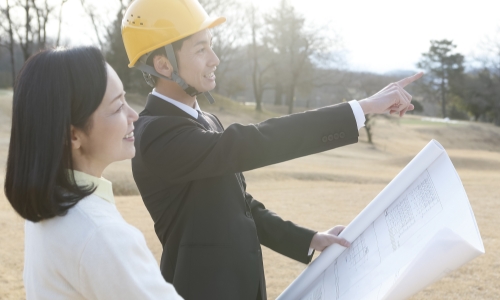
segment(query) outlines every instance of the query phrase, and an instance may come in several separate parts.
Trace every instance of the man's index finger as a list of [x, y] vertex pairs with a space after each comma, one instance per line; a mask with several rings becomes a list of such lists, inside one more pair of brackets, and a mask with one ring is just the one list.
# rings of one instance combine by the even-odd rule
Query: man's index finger
[[417, 80], [423, 76], [423, 72], [421, 72], [414, 75], [403, 79], [397, 82], [398, 85], [403, 88], [407, 86], [409, 84]]

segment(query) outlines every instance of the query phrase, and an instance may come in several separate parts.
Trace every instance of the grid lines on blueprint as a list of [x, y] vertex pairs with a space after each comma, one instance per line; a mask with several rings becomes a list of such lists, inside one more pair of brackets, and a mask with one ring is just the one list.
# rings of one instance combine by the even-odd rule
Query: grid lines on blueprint
[[400, 198], [385, 211], [385, 219], [389, 229], [392, 246], [395, 251], [399, 247], [399, 238], [406, 232], [417, 222], [422, 219], [437, 205], [441, 206], [440, 200], [437, 192], [431, 177], [427, 170], [422, 175], [420, 182], [416, 186], [411, 189], [406, 191], [403, 197]]

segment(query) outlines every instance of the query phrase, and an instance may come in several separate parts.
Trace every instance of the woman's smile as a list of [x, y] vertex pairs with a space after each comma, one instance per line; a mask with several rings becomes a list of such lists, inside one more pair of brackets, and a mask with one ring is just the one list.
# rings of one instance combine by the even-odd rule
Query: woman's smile
[[126, 136], [125, 134], [124, 140], [132, 142], [135, 140], [134, 135], [134, 129], [132, 129], [132, 131], [130, 131]]

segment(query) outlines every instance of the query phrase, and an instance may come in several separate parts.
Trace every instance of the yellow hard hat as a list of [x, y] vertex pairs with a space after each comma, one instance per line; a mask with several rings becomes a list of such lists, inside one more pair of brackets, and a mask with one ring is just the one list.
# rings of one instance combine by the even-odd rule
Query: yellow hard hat
[[129, 67], [133, 67], [141, 56], [161, 47], [167, 45], [205, 29], [214, 27], [221, 24], [227, 20], [223, 17], [209, 17], [205, 11], [197, 0], [136, 0], [131, 3], [124, 16], [122, 22], [122, 37], [129, 61]]

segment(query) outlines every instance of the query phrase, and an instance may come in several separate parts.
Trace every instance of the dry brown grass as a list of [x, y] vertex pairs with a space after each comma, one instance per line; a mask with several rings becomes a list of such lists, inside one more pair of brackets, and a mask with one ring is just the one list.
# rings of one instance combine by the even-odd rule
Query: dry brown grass
[[[246, 173], [250, 193], [284, 218], [317, 230], [324, 230], [336, 224], [347, 224], [363, 209], [430, 139], [435, 138], [444, 145], [456, 167], [470, 199], [486, 249], [486, 254], [450, 274], [445, 278], [417, 294], [411, 299], [496, 299], [500, 293], [500, 231], [500, 202], [500, 128], [485, 124], [466, 123], [458, 125], [451, 125], [423, 122], [417, 117], [408, 116], [396, 123], [381, 119], [376, 126], [374, 146], [365, 143], [366, 137], [363, 130], [358, 144], [271, 166]], [[15, 214], [4, 196], [0, 194], [0, 299], [24, 299], [22, 279], [23, 255], [23, 221]], [[266, 272], [269, 298], [274, 299], [306, 266], [279, 255], [268, 249], [264, 249], [264, 261]], [[161, 254], [161, 247], [155, 235], [152, 222], [139, 196], [117, 196], [117, 205], [124, 218], [143, 232], [150, 248], [158, 260]], [[113, 181], [116, 194], [137, 194], [137, 189], [132, 179], [129, 160], [112, 165], [106, 171], [106, 176]], [[0, 95], [0, 159], [4, 165], [8, 142], [9, 114], [4, 112], [8, 107], [9, 95]], [[212, 107], [225, 124], [237, 121], [241, 123], [256, 122], [272, 114], [246, 113], [239, 118], [236, 107], [229, 108]]]

